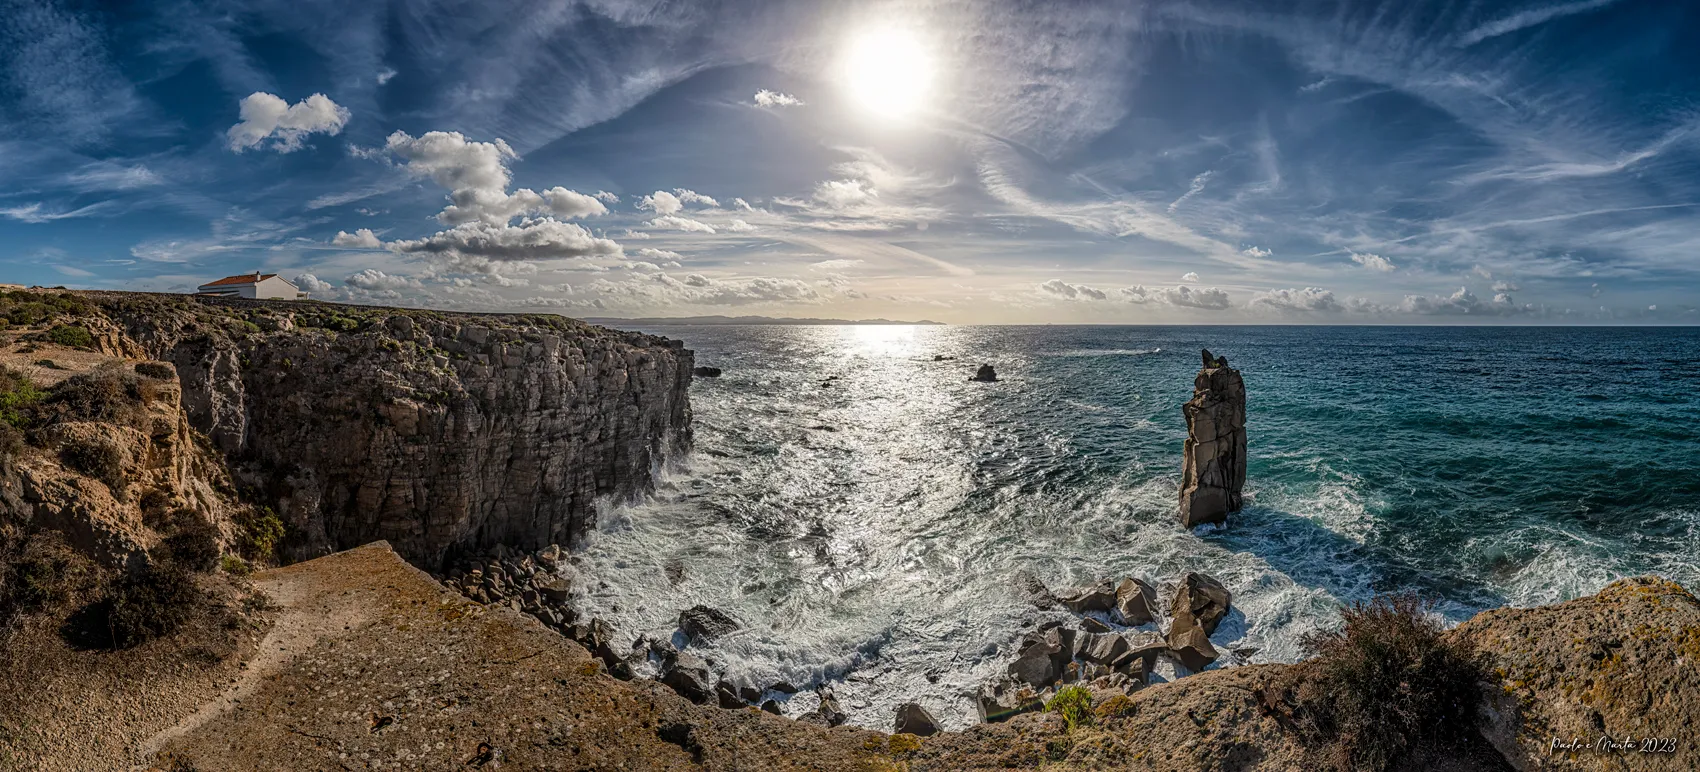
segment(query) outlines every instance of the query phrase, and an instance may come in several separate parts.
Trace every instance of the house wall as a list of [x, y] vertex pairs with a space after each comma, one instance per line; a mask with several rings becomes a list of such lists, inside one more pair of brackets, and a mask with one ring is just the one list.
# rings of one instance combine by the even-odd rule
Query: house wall
[[243, 287], [243, 297], [253, 299], [275, 299], [292, 300], [297, 299], [299, 291], [294, 285], [278, 277], [274, 276], [260, 282], [255, 285]]

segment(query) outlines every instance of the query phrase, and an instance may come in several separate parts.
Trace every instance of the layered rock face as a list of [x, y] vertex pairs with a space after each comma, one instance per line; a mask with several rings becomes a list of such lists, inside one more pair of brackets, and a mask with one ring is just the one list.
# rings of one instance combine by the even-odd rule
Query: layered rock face
[[209, 300], [125, 293], [88, 293], [117, 328], [102, 344], [175, 364], [181, 379], [183, 408], [191, 424], [224, 451], [239, 479], [275, 505], [290, 533], [283, 556], [295, 561], [383, 539], [415, 564], [436, 570], [452, 555], [503, 545], [532, 551], [553, 543], [575, 545], [594, 524], [597, 502], [631, 497], [648, 489], [665, 458], [688, 449], [691, 440], [688, 392], [693, 354], [675, 340], [609, 330], [554, 316], [471, 315], [302, 303]]
[[1196, 375], [1194, 396], [1182, 407], [1189, 431], [1185, 444], [1179, 507], [1181, 524], [1189, 528], [1200, 524], [1225, 522], [1228, 514], [1241, 509], [1241, 492], [1245, 481], [1247, 457], [1245, 422], [1246, 413], [1245, 388], [1239, 371], [1229, 368], [1224, 360], [1213, 360]]

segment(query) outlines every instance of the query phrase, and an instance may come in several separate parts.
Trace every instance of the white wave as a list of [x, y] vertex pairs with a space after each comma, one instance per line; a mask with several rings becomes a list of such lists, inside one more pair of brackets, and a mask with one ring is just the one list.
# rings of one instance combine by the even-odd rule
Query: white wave
[[1151, 348], [1149, 349], [1075, 349], [1053, 352], [1044, 352], [1042, 356], [1073, 357], [1135, 356], [1142, 356], [1158, 354], [1162, 352], [1162, 348]]

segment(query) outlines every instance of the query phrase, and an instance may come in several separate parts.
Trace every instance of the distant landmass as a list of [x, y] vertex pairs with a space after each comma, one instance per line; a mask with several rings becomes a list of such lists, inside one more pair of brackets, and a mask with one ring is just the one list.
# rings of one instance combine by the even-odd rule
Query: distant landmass
[[604, 326], [715, 325], [940, 325], [944, 323], [927, 320], [913, 321], [896, 321], [884, 319], [856, 320], [754, 316], [742, 316], [732, 317], [720, 315], [709, 316], [628, 318], [585, 317], [582, 321]]

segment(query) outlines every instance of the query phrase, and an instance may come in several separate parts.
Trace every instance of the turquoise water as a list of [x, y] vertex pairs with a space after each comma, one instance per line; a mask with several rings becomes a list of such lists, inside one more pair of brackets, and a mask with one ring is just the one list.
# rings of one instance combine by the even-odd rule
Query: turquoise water
[[[750, 627], [709, 653], [733, 672], [806, 684], [833, 683], [857, 723], [884, 728], [895, 704], [917, 698], [955, 727], [972, 721], [972, 687], [1003, 668], [1011, 641], [1045, 615], [1024, 605], [1009, 584], [1012, 573], [1027, 569], [1055, 586], [1129, 574], [1162, 583], [1189, 569], [1210, 572], [1234, 591], [1236, 611], [1213, 638], [1221, 649], [1242, 649], [1217, 665], [1296, 659], [1302, 633], [1334, 622], [1340, 604], [1385, 591], [1416, 590], [1434, 596], [1451, 622], [1488, 607], [1547, 603], [1593, 592], [1615, 578], [1651, 572], [1700, 586], [1700, 331], [1692, 328], [990, 327], [746, 327], [655, 327], [645, 330], [682, 339], [725, 377], [693, 385], [698, 444], [653, 499], [607, 513], [585, 556], [604, 585], [590, 603], [629, 633], [669, 634], [678, 610], [701, 602], [730, 610]], [[1201, 346], [1229, 358], [1248, 388], [1249, 505], [1222, 530], [1183, 531], [1173, 517], [1187, 399]], [[965, 380], [982, 361], [995, 364], [1002, 381], [986, 385]], [[809, 707], [806, 693], [786, 706], [793, 714]]]

